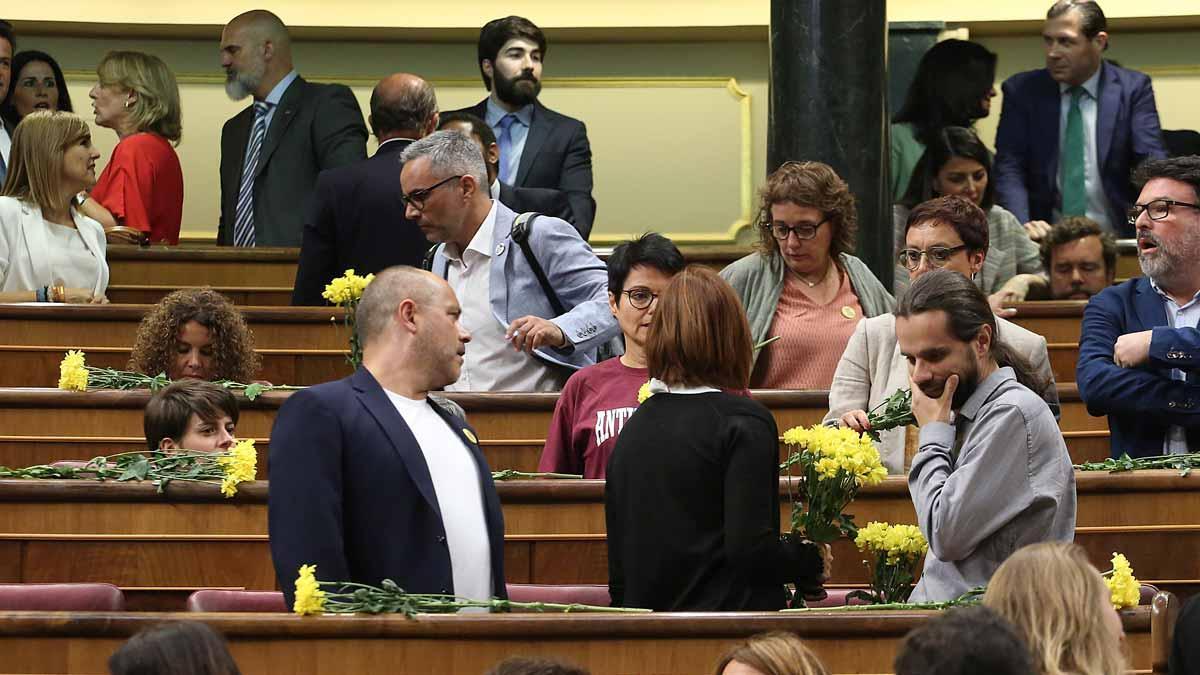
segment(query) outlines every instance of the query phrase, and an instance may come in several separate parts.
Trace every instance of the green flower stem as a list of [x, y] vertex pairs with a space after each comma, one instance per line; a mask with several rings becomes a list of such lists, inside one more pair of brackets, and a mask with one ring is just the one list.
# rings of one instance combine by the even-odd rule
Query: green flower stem
[[534, 479], [542, 478], [561, 479], [583, 479], [583, 475], [575, 474], [548, 472], [525, 472], [509, 469], [492, 472], [493, 480]]
[[942, 610], [951, 608], [979, 604], [982, 594], [986, 591], [986, 587], [979, 587], [966, 592], [953, 600], [938, 602], [920, 602], [916, 603], [896, 602], [868, 605], [848, 605], [826, 608], [802, 608], [778, 610], [782, 613], [820, 612], [843, 612], [893, 610]]
[[518, 602], [494, 598], [489, 600], [475, 600], [450, 594], [419, 594], [407, 593], [388, 580], [384, 582], [386, 587], [378, 587], [352, 582], [336, 582], [318, 581], [318, 585], [354, 589], [350, 592], [325, 591], [324, 612], [329, 613], [403, 613], [409, 617], [422, 613], [447, 613], [466, 608], [485, 608], [497, 611], [524, 610], [533, 611], [619, 613], [647, 613], [652, 610], [638, 608], [606, 607], [591, 605], [536, 602]]
[[1117, 458], [1110, 458], [1100, 462], [1090, 462], [1074, 465], [1075, 470], [1086, 471], [1096, 471], [1121, 472], [1160, 469], [1176, 469], [1182, 471], [1181, 476], [1187, 476], [1192, 469], [1200, 467], [1200, 453], [1191, 453], [1187, 454], [1150, 456], [1131, 459], [1127, 454]]

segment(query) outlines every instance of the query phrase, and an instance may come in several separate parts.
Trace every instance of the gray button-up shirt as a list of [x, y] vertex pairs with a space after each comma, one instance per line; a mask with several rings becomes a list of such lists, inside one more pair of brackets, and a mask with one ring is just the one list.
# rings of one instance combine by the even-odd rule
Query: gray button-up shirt
[[911, 597], [913, 602], [950, 600], [975, 587], [986, 585], [999, 565], [1016, 550], [1031, 543], [1050, 540], [1073, 541], [1076, 517], [1076, 492], [1073, 468], [1062, 434], [1044, 399], [1017, 382], [1012, 368], [1003, 367], [982, 381], [956, 414], [953, 425], [937, 421], [920, 428], [919, 447], [909, 474], [909, 486], [920, 528], [930, 544], [922, 576]]

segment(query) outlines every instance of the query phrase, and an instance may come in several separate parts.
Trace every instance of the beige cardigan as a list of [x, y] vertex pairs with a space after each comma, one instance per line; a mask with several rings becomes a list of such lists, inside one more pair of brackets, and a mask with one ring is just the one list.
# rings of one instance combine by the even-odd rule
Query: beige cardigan
[[[900, 353], [895, 331], [895, 316], [891, 313], [861, 320], [857, 325], [836, 368], [829, 396], [830, 409], [824, 419], [826, 423], [836, 423], [844, 413], [857, 409], [870, 411], [897, 391], [910, 387], [907, 361]], [[1043, 337], [1000, 317], [996, 317], [1000, 339], [1007, 343], [1030, 362], [1038, 376], [1050, 384], [1042, 394], [1055, 417], [1059, 417], [1059, 400], [1049, 361], [1046, 342]], [[891, 475], [904, 473], [905, 429], [897, 428], [881, 433], [880, 451], [883, 462]]]

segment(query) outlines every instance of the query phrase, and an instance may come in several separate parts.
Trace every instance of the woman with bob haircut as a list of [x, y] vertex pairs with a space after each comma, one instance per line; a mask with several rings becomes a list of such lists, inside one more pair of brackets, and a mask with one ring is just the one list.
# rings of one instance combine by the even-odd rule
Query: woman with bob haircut
[[714, 675], [828, 675], [829, 672], [815, 654], [793, 633], [778, 631], [753, 636], [731, 647], [722, 657], [713, 671]]
[[[1028, 275], [1036, 275], [1042, 271], [1039, 246], [1029, 236], [1026, 229], [1013, 214], [994, 202], [994, 183], [990, 180], [991, 166], [990, 153], [974, 132], [963, 127], [948, 127], [937, 132], [915, 169], [906, 193], [893, 210], [896, 242], [903, 241], [908, 214], [917, 205], [937, 197], [955, 195], [967, 199], [983, 210], [987, 215], [989, 242], [983, 266], [974, 277], [977, 286], [991, 297], [993, 307], [999, 310], [1009, 282], [1027, 284], [1024, 280]], [[894, 291], [899, 295], [909, 285], [906, 270], [898, 266], [894, 278]]]
[[104, 232], [100, 224], [76, 210], [73, 203], [74, 195], [95, 183], [95, 162], [99, 155], [92, 145], [88, 125], [72, 113], [43, 111], [29, 114], [15, 130], [6, 180], [0, 192], [0, 302], [42, 302], [97, 303], [106, 302], [105, 293], [109, 279]]
[[1083, 548], [1076, 544], [1061, 542], [1044, 542], [1027, 546], [1015, 552], [997, 569], [989, 583], [984, 598], [984, 605], [992, 608], [1013, 625], [1029, 647], [1037, 675], [1109, 675], [1126, 672], [1129, 666], [1124, 650], [1124, 634], [1121, 620], [1111, 603], [1111, 593], [1097, 569], [1090, 563]]
[[97, 125], [114, 130], [120, 139], [84, 208], [108, 229], [120, 226], [141, 232], [133, 240], [147, 237], [151, 243], [178, 244], [182, 215], [184, 190], [181, 166], [173, 145], [179, 145], [182, 133], [180, 96], [175, 76], [162, 60], [152, 55], [134, 51], [112, 51], [103, 58], [97, 68], [98, 82], [90, 91]]
[[761, 344], [769, 338], [779, 338], [753, 355], [750, 387], [770, 389], [829, 389], [841, 353], [860, 319], [891, 312], [894, 300], [865, 263], [850, 254], [855, 248], [857, 221], [855, 199], [848, 185], [827, 165], [817, 162], [786, 162], [769, 176], [759, 195], [760, 203], [756, 226], [759, 236], [758, 251], [731, 263], [720, 274], [733, 287], [747, 313], [753, 344]]
[[890, 161], [893, 201], [901, 200], [908, 187], [913, 170], [926, 148], [941, 129], [948, 126], [971, 127], [975, 120], [989, 115], [995, 91], [996, 54], [974, 42], [951, 39], [936, 43], [922, 57], [905, 99], [890, 128]]
[[786, 605], [785, 583], [792, 581], [807, 592], [825, 581], [827, 549], [779, 533], [779, 435], [772, 414], [760, 402], [721, 390], [744, 390], [750, 374], [751, 346], [749, 326], [732, 289], [710, 269], [690, 265], [673, 278], [661, 296], [645, 343], [651, 395], [641, 403], [620, 434], [606, 470], [606, 513], [610, 593], [614, 604], [664, 611], [709, 611], [778, 610]]
[[224, 296], [210, 288], [176, 290], [165, 297], [145, 315], [136, 334], [128, 369], [152, 376], [165, 372], [172, 381], [188, 377], [204, 380], [231, 380], [244, 383], [253, 382], [261, 366], [261, 360], [255, 349], [253, 336], [242, 315]]
[[15, 127], [26, 115], [40, 110], [73, 112], [69, 93], [60, 65], [47, 53], [34, 50], [27, 50], [18, 53], [13, 57], [11, 69], [13, 76], [0, 113]]
[[177, 621], [162, 624], [142, 631], [131, 638], [109, 658], [108, 667], [111, 675], [240, 675], [240, 671], [230, 652], [224, 639], [206, 624], [195, 621]]

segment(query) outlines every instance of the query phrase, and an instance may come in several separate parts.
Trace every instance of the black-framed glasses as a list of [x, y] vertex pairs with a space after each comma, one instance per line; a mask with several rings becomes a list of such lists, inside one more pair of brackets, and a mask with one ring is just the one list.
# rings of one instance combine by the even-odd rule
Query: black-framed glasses
[[461, 179], [464, 175], [452, 175], [427, 188], [418, 189], [406, 194], [402, 192], [400, 198], [403, 204], [410, 205], [419, 210], [423, 210], [426, 201], [435, 190], [443, 185], [448, 183], [453, 180]]
[[1144, 205], [1140, 204], [1136, 204], [1131, 207], [1128, 212], [1128, 223], [1131, 225], [1136, 225], [1136, 221], [1143, 211], [1147, 213], [1149, 218], [1154, 221], [1161, 220], [1169, 216], [1171, 206], [1178, 206], [1191, 208], [1200, 210], [1200, 205], [1162, 198], [1153, 200]]
[[897, 260], [900, 265], [911, 271], [918, 269], [923, 257], [929, 260], [930, 265], [939, 268], [945, 266], [953, 255], [968, 248], [965, 244], [951, 247], [934, 246], [924, 250], [916, 249], [903, 249], [898, 253]]
[[778, 223], [771, 223], [764, 226], [776, 240], [785, 241], [793, 232], [799, 240], [811, 240], [815, 237], [821, 225], [828, 222], [828, 217], [815, 224], [803, 224], [792, 227]]
[[659, 297], [659, 294], [655, 293], [643, 288], [628, 289], [621, 292], [628, 297], [629, 303], [634, 309], [643, 310], [649, 308], [654, 301]]

